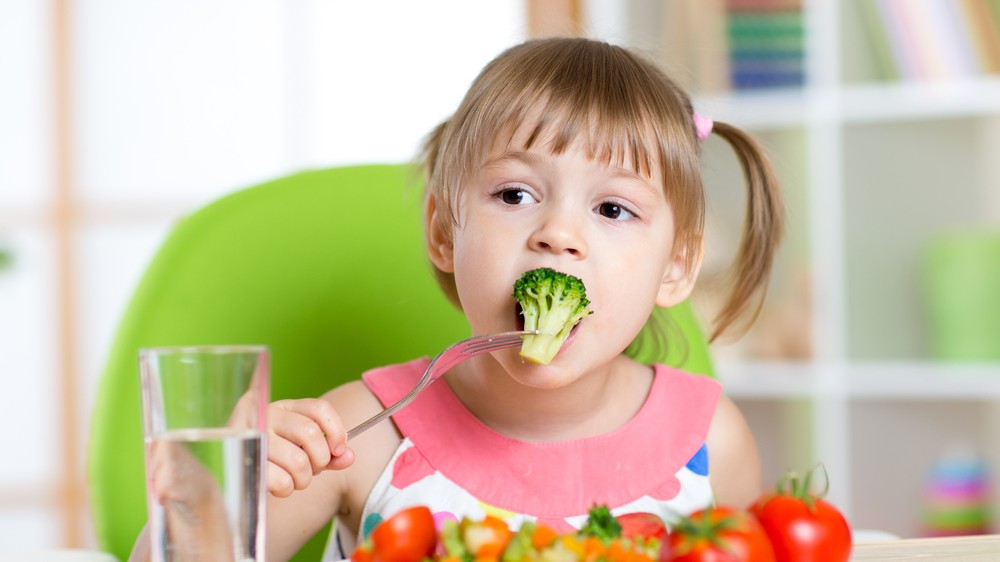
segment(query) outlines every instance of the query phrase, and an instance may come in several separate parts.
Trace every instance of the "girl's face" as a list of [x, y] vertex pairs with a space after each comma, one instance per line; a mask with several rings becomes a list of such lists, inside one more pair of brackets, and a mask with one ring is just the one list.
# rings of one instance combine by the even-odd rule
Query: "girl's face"
[[544, 142], [525, 150], [524, 133], [517, 133], [509, 144], [498, 144], [479, 171], [463, 189], [459, 204], [459, 221], [450, 244], [434, 241], [443, 239], [430, 233], [430, 257], [441, 270], [453, 272], [462, 307], [475, 334], [516, 330], [522, 326], [512, 294], [513, 285], [523, 272], [545, 266], [583, 279], [593, 314], [583, 319], [550, 365], [542, 367], [521, 361], [515, 349], [493, 354], [520, 383], [541, 388], [558, 387], [608, 363], [622, 352], [641, 329], [655, 305], [673, 306], [689, 294], [692, 282], [680, 256], [673, 256], [674, 226], [671, 208], [664, 196], [660, 171], [645, 179], [631, 171], [589, 159], [583, 146], [574, 145], [560, 155], [551, 154]]

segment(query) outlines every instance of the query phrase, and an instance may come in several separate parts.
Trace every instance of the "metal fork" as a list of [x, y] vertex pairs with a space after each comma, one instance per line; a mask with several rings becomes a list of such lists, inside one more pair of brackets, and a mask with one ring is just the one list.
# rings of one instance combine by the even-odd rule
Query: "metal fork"
[[352, 439], [390, 416], [413, 401], [424, 389], [457, 364], [477, 355], [520, 345], [524, 335], [536, 335], [540, 332], [536, 331], [515, 331], [474, 337], [460, 341], [447, 347], [432, 360], [418, 382], [412, 390], [395, 403], [378, 414], [363, 422], [348, 431], [347, 440]]

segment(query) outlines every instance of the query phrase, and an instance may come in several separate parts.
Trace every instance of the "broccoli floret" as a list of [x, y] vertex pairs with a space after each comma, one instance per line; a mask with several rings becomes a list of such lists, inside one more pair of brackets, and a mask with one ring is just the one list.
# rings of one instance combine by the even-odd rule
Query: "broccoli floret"
[[622, 527], [620, 523], [607, 506], [602, 504], [596, 504], [589, 510], [587, 520], [580, 530], [581, 535], [595, 537], [607, 543], [620, 537], [622, 533]]
[[582, 318], [592, 313], [587, 307], [590, 302], [587, 298], [584, 284], [579, 278], [547, 268], [540, 268], [525, 272], [514, 284], [513, 297], [520, 303], [525, 323], [525, 330], [537, 330], [540, 334], [524, 336], [520, 355], [531, 362], [544, 365], [550, 363], [573, 328]]

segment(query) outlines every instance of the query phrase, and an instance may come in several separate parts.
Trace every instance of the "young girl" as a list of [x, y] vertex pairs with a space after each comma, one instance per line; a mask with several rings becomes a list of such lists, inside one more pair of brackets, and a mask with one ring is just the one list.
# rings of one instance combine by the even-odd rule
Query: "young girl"
[[338, 521], [327, 550], [327, 559], [343, 558], [383, 518], [412, 505], [428, 505], [438, 518], [497, 514], [514, 526], [533, 518], [562, 531], [581, 524], [593, 503], [608, 504], [615, 513], [646, 510], [670, 520], [715, 502], [743, 507], [760, 492], [758, 452], [744, 419], [714, 379], [638, 363], [623, 352], [643, 329], [664, 330], [653, 308], [675, 306], [690, 295], [702, 261], [704, 197], [700, 174], [700, 141], [713, 131], [734, 147], [749, 183], [747, 223], [736, 264], [733, 289], [716, 322], [713, 339], [742, 318], [753, 318], [760, 305], [783, 221], [780, 198], [770, 170], [755, 142], [737, 128], [697, 116], [688, 97], [652, 64], [617, 46], [587, 39], [551, 39], [526, 42], [501, 54], [480, 73], [454, 115], [431, 134], [425, 146], [426, 197], [425, 204], [426, 247], [443, 289], [467, 317], [474, 335], [520, 329], [512, 283], [525, 271], [545, 266], [582, 278], [594, 313], [581, 322], [550, 365], [522, 362], [515, 348], [478, 356], [457, 366], [406, 409], [348, 443], [345, 432], [412, 388], [429, 359], [376, 369], [318, 399], [279, 401], [270, 406], [268, 560], [286, 560], [332, 518]]

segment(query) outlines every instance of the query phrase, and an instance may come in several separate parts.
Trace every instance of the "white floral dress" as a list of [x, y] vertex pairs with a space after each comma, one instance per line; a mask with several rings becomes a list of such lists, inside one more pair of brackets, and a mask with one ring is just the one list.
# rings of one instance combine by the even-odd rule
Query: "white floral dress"
[[[626, 425], [604, 435], [568, 441], [538, 443], [514, 440], [490, 429], [467, 410], [443, 380], [431, 385], [411, 404], [392, 416], [404, 439], [376, 483], [363, 509], [360, 536], [349, 536], [338, 524], [327, 544], [324, 560], [345, 559], [378, 522], [400, 510], [416, 505], [429, 506], [439, 526], [444, 519], [483, 518], [487, 513], [503, 518], [514, 530], [525, 520], [539, 521], [562, 533], [580, 527], [593, 504], [608, 504], [613, 513], [652, 512], [669, 521], [712, 504], [713, 498], [708, 476], [708, 454], [704, 442], [722, 389], [717, 380], [657, 364], [650, 393], [640, 411]], [[363, 380], [384, 405], [393, 403], [412, 388], [430, 362], [426, 357], [406, 363], [379, 368], [363, 374]]]

